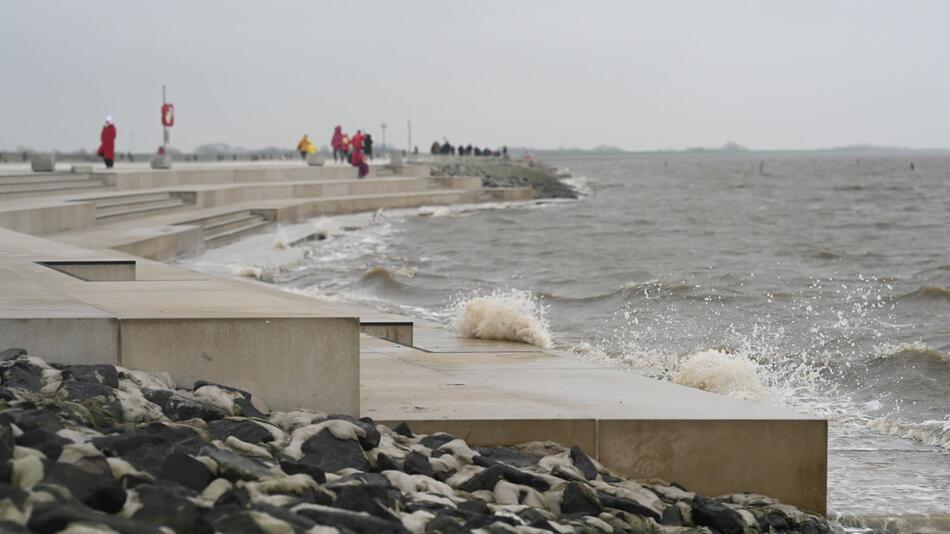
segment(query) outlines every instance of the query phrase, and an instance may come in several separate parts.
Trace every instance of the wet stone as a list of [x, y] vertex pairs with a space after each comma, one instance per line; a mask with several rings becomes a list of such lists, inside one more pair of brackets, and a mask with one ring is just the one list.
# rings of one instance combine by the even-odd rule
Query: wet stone
[[482, 458], [504, 463], [516, 467], [526, 467], [533, 466], [538, 464], [539, 458], [522, 452], [509, 447], [475, 447], [474, 450], [480, 454]]
[[346, 529], [362, 534], [407, 534], [410, 532], [400, 523], [386, 521], [370, 515], [327, 507], [320, 506], [308, 507], [297, 508], [297, 513], [311, 519], [317, 524]]
[[603, 492], [597, 492], [598, 498], [603, 506], [620, 510], [636, 515], [644, 517], [649, 517], [659, 522], [662, 516], [652, 509], [630, 499], [613, 496]]
[[50, 461], [43, 461], [44, 471], [42, 483], [63, 486], [79, 501], [93, 509], [112, 514], [118, 512], [124, 505], [127, 495], [121, 484], [110, 476], [92, 474], [73, 465]]
[[217, 462], [219, 475], [220, 476], [229, 480], [257, 480], [264, 476], [270, 475], [271, 471], [261, 462], [241, 456], [231, 451], [217, 448], [212, 446], [207, 446], [202, 448], [199, 454], [205, 456], [209, 457]]
[[602, 511], [602, 506], [593, 490], [583, 484], [575, 482], [571, 482], [566, 486], [562, 495], [561, 504], [561, 509], [563, 513], [572, 514], [577, 513], [587, 515], [597, 515]]
[[217, 439], [224, 440], [229, 436], [233, 436], [247, 443], [256, 444], [271, 442], [274, 438], [272, 433], [259, 424], [249, 420], [222, 419], [210, 422], [209, 427], [211, 431]]
[[282, 470], [288, 475], [303, 474], [309, 475], [316, 482], [321, 484], [326, 482], [326, 476], [324, 471], [315, 465], [304, 463], [288, 458], [283, 458], [279, 462]]
[[25, 389], [31, 391], [38, 391], [43, 387], [42, 368], [25, 361], [18, 361], [9, 368], [3, 373], [3, 385], [9, 388], [14, 388]]
[[436, 433], [424, 437], [420, 440], [420, 444], [430, 449], [436, 449], [444, 444], [454, 440], [455, 437], [446, 433]]
[[405, 458], [403, 469], [407, 474], [416, 475], [421, 475], [429, 477], [433, 477], [435, 473], [427, 457], [424, 455], [415, 451], [411, 451]]
[[179, 488], [150, 484], [144, 484], [137, 487], [136, 491], [143, 506], [135, 512], [132, 518], [138, 520], [146, 521], [153, 524], [166, 526], [171, 528], [176, 532], [186, 532], [198, 534], [212, 534], [214, 530], [210, 523], [204, 518], [204, 509], [200, 508], [189, 499], [189, 495]]
[[266, 415], [253, 406], [251, 393], [241, 389], [208, 381], [200, 380], [195, 382], [193, 389], [195, 391], [204, 386], [214, 386], [226, 391], [239, 394], [239, 397], [234, 400], [235, 405], [237, 408], [238, 414], [247, 417], [252, 417], [265, 418]]
[[26, 431], [16, 439], [16, 444], [20, 446], [33, 448], [38, 450], [49, 458], [55, 459], [59, 457], [62, 451], [62, 447], [73, 442], [51, 432], [37, 428]]
[[38, 503], [31, 514], [27, 526], [30, 531], [39, 534], [53, 534], [64, 530], [70, 523], [79, 522], [94, 525], [102, 525], [122, 534], [162, 534], [158, 527], [144, 522], [101, 513], [79, 504], [56, 502], [50, 503]]
[[573, 465], [578, 468], [581, 472], [588, 480], [592, 480], [596, 478], [598, 473], [597, 469], [590, 458], [578, 447], [575, 446], [570, 449], [570, 455]]
[[102, 365], [73, 365], [65, 367], [62, 371], [62, 376], [63, 380], [73, 380], [81, 382], [100, 384], [114, 388], [118, 388], [119, 386], [117, 369], [111, 365], [100, 364]]
[[162, 478], [175, 481], [183, 486], [191, 489], [195, 491], [200, 491], [206, 487], [214, 477], [212, 473], [205, 464], [182, 452], [175, 451], [168, 455], [165, 459], [160, 470], [160, 474]]
[[412, 438], [414, 435], [411, 429], [407, 423], [401, 422], [392, 429], [396, 433], [400, 435], [405, 437]]
[[743, 531], [744, 523], [739, 513], [722, 503], [700, 496], [695, 496], [692, 502], [692, 519], [696, 525], [708, 527], [724, 534], [741, 534]]
[[0, 361], [13, 360], [21, 356], [27, 355], [27, 350], [20, 348], [11, 348], [0, 351]]
[[364, 471], [369, 470], [369, 465], [358, 442], [337, 439], [329, 430], [323, 430], [304, 442], [301, 448], [304, 455], [298, 462], [317, 467], [326, 472], [335, 472], [345, 468], [354, 468]]
[[375, 498], [373, 488], [366, 486], [360, 486], [354, 485], [339, 488], [336, 492], [337, 496], [333, 503], [335, 507], [341, 508], [357, 512], [364, 512], [376, 517], [389, 521], [399, 521]]

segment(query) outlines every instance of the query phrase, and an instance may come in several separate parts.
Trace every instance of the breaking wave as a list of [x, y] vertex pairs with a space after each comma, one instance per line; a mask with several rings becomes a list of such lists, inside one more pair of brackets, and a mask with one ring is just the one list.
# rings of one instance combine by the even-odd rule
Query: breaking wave
[[672, 377], [672, 381], [678, 384], [742, 399], [757, 399], [767, 390], [759, 377], [759, 365], [747, 357], [716, 350], [706, 350], [687, 356]]
[[518, 341], [545, 348], [552, 347], [551, 336], [545, 314], [545, 310], [540, 300], [528, 291], [511, 290], [506, 292], [494, 291], [490, 295], [482, 296], [475, 294], [467, 298], [458, 300], [453, 307], [453, 327], [460, 336], [473, 338]]
[[285, 249], [291, 246], [291, 241], [285, 229], [278, 227], [275, 233], [273, 244], [273, 248], [278, 249]]

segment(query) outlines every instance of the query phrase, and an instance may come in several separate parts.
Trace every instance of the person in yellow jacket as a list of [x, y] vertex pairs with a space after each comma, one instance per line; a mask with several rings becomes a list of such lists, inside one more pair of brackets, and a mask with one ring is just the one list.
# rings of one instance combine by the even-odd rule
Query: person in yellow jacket
[[314, 144], [310, 141], [307, 134], [305, 134], [298, 143], [297, 149], [300, 154], [302, 159], [305, 160], [308, 154], [316, 152], [316, 148]]

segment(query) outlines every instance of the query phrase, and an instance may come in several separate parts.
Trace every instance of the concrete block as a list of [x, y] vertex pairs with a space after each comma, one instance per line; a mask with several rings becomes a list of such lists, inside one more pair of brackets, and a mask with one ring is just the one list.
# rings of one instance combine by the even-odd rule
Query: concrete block
[[283, 410], [303, 408], [359, 417], [359, 323], [357, 318], [300, 317], [296, 318], [262, 317], [258, 318], [202, 318], [124, 319], [121, 324], [121, 365], [138, 369], [167, 371], [179, 386], [186, 387], [200, 378], [245, 389], [259, 395], [271, 408]]
[[93, 165], [71, 165], [70, 172], [74, 174], [89, 174], [93, 172]]
[[41, 153], [32, 155], [31, 166], [33, 172], [51, 172], [55, 170], [55, 155], [48, 153]]
[[86, 318], [68, 317], [66, 318], [0, 318], [0, 338], [3, 342], [3, 348], [17, 347], [26, 349], [29, 354], [40, 357], [48, 361], [67, 364], [118, 364], [118, 322], [111, 318]]
[[308, 166], [323, 166], [325, 162], [325, 156], [318, 154], [308, 154], [306, 160]]
[[170, 169], [172, 166], [172, 157], [168, 154], [164, 154], [160, 155], [156, 155], [152, 158], [151, 163], [151, 168], [156, 169]]

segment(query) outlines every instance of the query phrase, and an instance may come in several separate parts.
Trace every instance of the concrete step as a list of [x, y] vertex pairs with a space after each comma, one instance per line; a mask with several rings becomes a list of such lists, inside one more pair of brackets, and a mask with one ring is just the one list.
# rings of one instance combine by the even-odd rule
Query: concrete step
[[54, 173], [50, 174], [24, 175], [10, 175], [0, 176], [0, 185], [40, 184], [52, 182], [71, 182], [87, 180], [91, 178], [89, 174], [85, 173], [72, 174], [70, 173]]
[[206, 247], [211, 247], [220, 246], [244, 237], [246, 235], [262, 230], [272, 224], [259, 216], [256, 216], [258, 221], [249, 221], [240, 226], [216, 234], [204, 236], [204, 242]]
[[118, 221], [139, 218], [191, 207], [182, 198], [168, 198], [167, 200], [157, 201], [143, 205], [119, 206], [110, 207], [106, 214], [100, 214], [97, 209], [97, 221], [106, 222], [116, 222]]
[[20, 183], [0, 184], [0, 195], [8, 193], [32, 193], [41, 194], [52, 192], [61, 191], [65, 189], [82, 189], [102, 187], [105, 185], [103, 179], [90, 179], [86, 178], [81, 180], [62, 180], [48, 181], [37, 183]]
[[225, 223], [240, 219], [250, 214], [250, 210], [238, 210], [212, 216], [190, 220], [179, 224], [190, 224], [202, 226], [204, 228], [211, 227], [221, 223]]
[[96, 204], [97, 209], [100, 209], [123, 205], [129, 205], [141, 202], [145, 202], [157, 200], [165, 200], [172, 197], [169, 193], [159, 192], [161, 193], [134, 194], [110, 197], [106, 197], [98, 199], [92, 199]]
[[184, 201], [179, 198], [165, 196], [164, 198], [160, 198], [144, 200], [138, 200], [130, 202], [126, 204], [112, 204], [104, 207], [97, 205], [96, 210], [97, 218], [106, 218], [115, 215], [133, 212], [138, 212], [138, 210], [162, 208], [175, 207], [183, 205]]
[[260, 222], [265, 220], [262, 216], [246, 212], [234, 213], [232, 218], [208, 224], [203, 225], [203, 230], [205, 236], [222, 234], [230, 230], [243, 227], [250, 223]]

